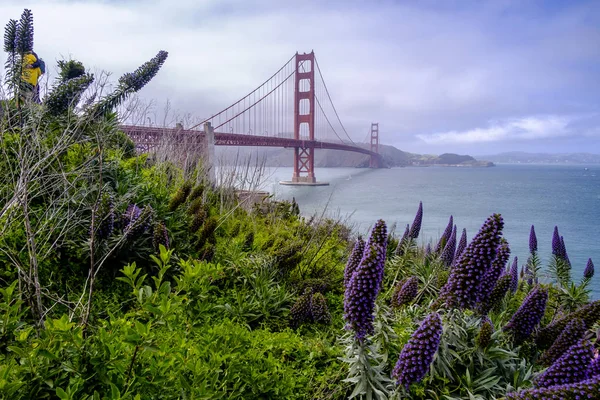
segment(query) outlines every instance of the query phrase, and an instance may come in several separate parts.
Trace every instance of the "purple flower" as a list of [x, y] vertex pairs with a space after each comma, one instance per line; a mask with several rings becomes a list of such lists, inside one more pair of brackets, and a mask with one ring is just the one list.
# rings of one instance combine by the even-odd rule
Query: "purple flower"
[[587, 374], [589, 365], [593, 356], [593, 346], [589, 340], [585, 339], [581, 339], [575, 344], [569, 348], [565, 354], [564, 354], [536, 379], [535, 385], [540, 388], [545, 388], [557, 385], [575, 383], [579, 382], [588, 378]]
[[405, 281], [401, 281], [397, 286], [397, 290], [396, 290], [392, 299], [392, 305], [395, 307], [399, 307], [411, 303], [417, 295], [418, 291], [418, 277], [411, 277]]
[[535, 254], [537, 252], [538, 248], [537, 238], [535, 232], [534, 225], [531, 226], [531, 227], [529, 239], [529, 246], [530, 252], [531, 254]]
[[372, 229], [371, 234], [365, 246], [363, 256], [358, 266], [355, 270], [346, 286], [344, 304], [344, 317], [347, 322], [347, 327], [351, 329], [355, 332], [355, 337], [360, 341], [368, 334], [373, 333], [373, 314], [376, 298], [380, 290], [383, 277], [387, 245], [387, 230], [384, 220], [379, 220]]
[[458, 261], [452, 269], [448, 281], [442, 290], [445, 297], [446, 304], [451, 307], [468, 308], [473, 308], [477, 299], [478, 289], [482, 278], [496, 256], [496, 252], [501, 238], [502, 229], [504, 224], [500, 214], [494, 214], [488, 218], [478, 233], [467, 247]]
[[344, 272], [344, 286], [347, 286], [349, 281], [360, 262], [364, 251], [365, 243], [363, 239], [359, 236], [353, 248], [352, 252], [347, 261], [346, 266]]
[[395, 250], [395, 255], [403, 256], [404, 247], [407, 241], [409, 240], [409, 235], [410, 227], [407, 223], [405, 231]]
[[151, 206], [145, 206], [143, 210], [141, 210], [135, 205], [130, 205], [126, 211], [125, 218], [128, 219], [128, 222], [124, 229], [125, 235], [130, 239], [135, 238], [147, 231], [151, 225], [152, 221], [152, 217], [154, 212]]
[[491, 337], [494, 332], [494, 327], [489, 317], [485, 316], [482, 320], [480, 327], [480, 330], [476, 339], [476, 343], [478, 347], [483, 348], [488, 347], [491, 342]]
[[453, 263], [456, 264], [464, 251], [467, 245], [467, 233], [466, 229], [463, 229], [462, 234], [460, 240], [458, 244]]
[[453, 223], [453, 216], [451, 215], [449, 219], [449, 222], [438, 242], [434, 251], [436, 254], [440, 254], [443, 250], [446, 243], [449, 239], [453, 229], [454, 224]]
[[432, 313], [426, 317], [417, 330], [413, 333], [408, 342], [403, 348], [393, 371], [392, 376], [397, 379], [397, 384], [407, 388], [413, 383], [420, 382], [426, 374], [438, 348], [443, 330], [441, 318], [437, 313]]
[[441, 259], [443, 263], [446, 267], [450, 267], [454, 259], [455, 252], [456, 248], [456, 240], [457, 228], [455, 225], [441, 255]]
[[511, 334], [516, 344], [519, 344], [528, 339], [535, 328], [540, 322], [544, 314], [548, 297], [548, 290], [537, 286], [527, 295], [519, 309], [515, 313], [510, 321], [503, 329]]
[[570, 269], [571, 265], [567, 252], [563, 236], [561, 236], [560, 239], [560, 258], [562, 258], [567, 264]]
[[600, 356], [596, 354], [597, 355], [593, 358], [588, 367], [588, 376], [591, 377], [600, 377]]
[[419, 235], [421, 227], [423, 214], [423, 209], [422, 202], [420, 202], [419, 207], [415, 216], [413, 223], [410, 227], [410, 231], [409, 232], [408, 237], [412, 239], [417, 239]]
[[496, 257], [489, 267], [485, 272], [477, 290], [477, 297], [476, 302], [482, 305], [486, 305], [488, 303], [492, 291], [495, 286], [498, 279], [504, 270], [510, 256], [510, 249], [507, 241], [503, 237], [496, 251]]
[[427, 258], [431, 256], [432, 252], [431, 244], [429, 243], [428, 243], [425, 250], [424, 254], [424, 258]]
[[586, 380], [572, 384], [552, 386], [548, 388], [532, 389], [509, 393], [506, 397], [506, 400], [548, 400], [552, 399], [561, 400], [581, 400], [586, 399], [593, 400], [598, 398], [598, 394], [600, 391], [600, 375]]
[[514, 293], [517, 291], [518, 287], [519, 274], [518, 273], [518, 259], [519, 258], [515, 257], [511, 268], [510, 271], [511, 280], [510, 287], [511, 292]]
[[127, 208], [121, 219], [121, 225], [123, 229], [138, 219], [142, 211], [136, 204], [130, 204]]
[[504, 274], [499, 278], [490, 295], [488, 300], [485, 304], [481, 303], [478, 307], [478, 312], [482, 315], [486, 315], [490, 310], [499, 308], [504, 298], [510, 287], [512, 278], [509, 274]]
[[594, 265], [591, 258], [589, 258], [586, 267], [583, 274], [585, 279], [591, 279], [594, 275]]
[[558, 228], [559, 227], [555, 226], [553, 234], [552, 243], [552, 254], [558, 257], [561, 252], [561, 242], [559, 233]]
[[547, 348], [554, 343], [554, 342], [560, 334], [565, 328], [568, 323], [574, 319], [579, 318], [583, 320], [588, 328], [593, 326], [595, 322], [600, 321], [600, 300], [596, 300], [595, 302], [589, 303], [570, 313], [556, 320], [539, 331], [536, 342], [539, 348]]
[[544, 365], [550, 365], [562, 356], [569, 348], [580, 340], [584, 336], [586, 329], [584, 321], [578, 318], [577, 318], [570, 321], [549, 349], [544, 352], [540, 358], [540, 363]]

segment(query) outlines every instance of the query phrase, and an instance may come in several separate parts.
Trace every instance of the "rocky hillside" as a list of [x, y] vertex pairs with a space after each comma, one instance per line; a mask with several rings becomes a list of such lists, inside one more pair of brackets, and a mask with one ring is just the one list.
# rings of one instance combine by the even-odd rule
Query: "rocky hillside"
[[[389, 145], [380, 145], [380, 151], [383, 156], [386, 166], [391, 167], [420, 166], [467, 166], [486, 167], [493, 166], [493, 163], [486, 161], [479, 161], [468, 155], [461, 155], [449, 153], [439, 155], [423, 155], [406, 152]], [[291, 167], [293, 163], [293, 149], [263, 148], [239, 148], [217, 147], [217, 155], [227, 162], [233, 163], [236, 159], [246, 159], [250, 156], [265, 160], [267, 166], [274, 166]], [[369, 167], [369, 156], [363, 154], [336, 150], [317, 150], [315, 157], [315, 167]]]

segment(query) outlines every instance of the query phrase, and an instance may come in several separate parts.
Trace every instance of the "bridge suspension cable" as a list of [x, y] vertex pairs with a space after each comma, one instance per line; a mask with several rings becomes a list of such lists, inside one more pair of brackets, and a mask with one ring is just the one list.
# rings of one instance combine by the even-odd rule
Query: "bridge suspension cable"
[[[303, 117], [312, 113], [314, 140], [320, 142], [336, 143], [363, 148], [361, 142], [355, 142], [349, 134], [336, 107], [317, 60], [313, 55], [312, 62], [307, 59], [298, 60], [296, 54], [258, 87], [227, 107], [185, 130], [187, 132], [209, 122], [217, 133], [256, 136], [264, 138], [256, 140], [266, 140], [270, 138], [290, 139], [294, 138], [296, 116]], [[306, 124], [302, 123], [299, 127], [298, 138], [305, 141], [310, 135]], [[301, 100], [296, 104], [297, 93], [312, 91], [312, 101]], [[296, 73], [303, 76], [294, 78]], [[368, 134], [365, 142], [369, 143]], [[311, 79], [305, 78], [312, 75]]]
[[242, 98], [223, 110], [215, 114], [210, 117], [205, 119], [199, 123], [189, 128], [191, 130], [192, 130], [215, 118], [221, 114], [228, 112], [229, 110], [233, 108], [237, 105], [243, 102], [245, 103], [246, 99], [248, 99], [274, 78], [282, 71], [291, 64], [295, 57], [294, 55], [276, 72], [259, 86], [255, 89]]
[[350, 141], [351, 143], [355, 144], [354, 142], [349, 135], [345, 127], [340, 118], [336, 108], [332, 100], [328, 89], [324, 79], [321, 71], [319, 65], [317, 58], [315, 56], [315, 64], [320, 77], [324, 87], [325, 91], [330, 102], [337, 119], [344, 132]]

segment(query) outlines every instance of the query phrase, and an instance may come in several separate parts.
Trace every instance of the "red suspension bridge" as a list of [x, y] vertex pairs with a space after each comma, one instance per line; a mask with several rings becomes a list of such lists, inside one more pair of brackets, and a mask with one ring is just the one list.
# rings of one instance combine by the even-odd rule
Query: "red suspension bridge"
[[182, 146], [192, 142], [203, 143], [206, 149], [214, 145], [225, 146], [264, 146], [290, 148], [294, 148], [294, 169], [291, 184], [317, 184], [314, 169], [314, 155], [316, 149], [329, 149], [356, 152], [370, 156], [370, 168], [378, 168], [382, 166], [382, 160], [379, 154], [379, 128], [377, 123], [372, 123], [364, 142], [354, 142], [346, 130], [337, 112], [314, 54], [315, 53], [295, 54], [288, 62], [260, 86], [230, 106], [195, 125], [185, 129], [181, 127], [169, 129], [136, 125], [122, 125], [121, 129], [135, 142], [137, 150], [148, 153], [165, 141], [166, 137]]

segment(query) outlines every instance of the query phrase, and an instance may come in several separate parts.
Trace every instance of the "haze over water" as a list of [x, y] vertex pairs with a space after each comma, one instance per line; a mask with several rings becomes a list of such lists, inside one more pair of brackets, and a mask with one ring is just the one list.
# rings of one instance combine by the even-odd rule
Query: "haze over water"
[[[555, 224], [564, 238], [568, 254], [573, 266], [572, 275], [575, 282], [579, 282], [588, 259], [592, 258], [598, 271], [600, 267], [600, 165], [581, 166], [529, 165], [500, 165], [493, 168], [444, 168], [440, 167], [379, 169], [333, 168], [316, 169], [317, 180], [330, 182], [330, 186], [318, 187], [293, 187], [277, 185], [278, 180], [290, 180], [292, 168], [271, 169], [265, 189], [282, 199], [296, 199], [304, 215], [322, 211], [327, 205], [330, 215], [348, 216], [358, 232], [366, 234], [370, 226], [379, 218], [384, 219], [390, 228], [393, 223], [397, 223], [396, 233], [401, 236], [407, 223], [412, 223], [419, 201], [423, 201], [424, 213], [420, 242], [437, 241], [452, 214], [460, 232], [465, 227], [470, 241], [487, 217], [494, 213], [501, 213], [505, 222], [504, 235], [510, 244], [511, 258], [518, 255], [520, 267], [527, 260], [530, 225], [535, 225], [540, 255], [545, 266], [550, 257], [552, 235]], [[600, 298], [600, 273], [596, 272], [590, 286], [594, 300]]]

